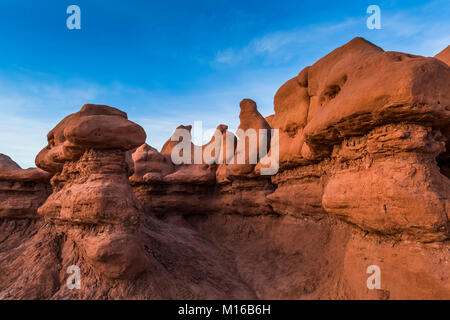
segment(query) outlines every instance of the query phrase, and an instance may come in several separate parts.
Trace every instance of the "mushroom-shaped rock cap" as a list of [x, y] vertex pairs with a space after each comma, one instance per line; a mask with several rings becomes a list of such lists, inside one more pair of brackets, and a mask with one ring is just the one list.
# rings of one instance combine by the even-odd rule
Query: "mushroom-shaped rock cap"
[[[318, 154], [330, 152], [332, 146], [347, 137], [364, 134], [377, 126], [405, 121], [430, 125], [439, 128], [446, 128], [450, 119], [450, 93], [448, 89], [450, 82], [450, 68], [436, 59], [397, 52], [388, 52], [361, 38], [356, 38], [327, 55], [310, 67], [305, 68], [296, 79], [292, 79], [280, 89], [275, 98], [275, 115], [273, 121], [274, 126], [292, 134], [298, 129], [304, 128], [303, 134], [311, 150]], [[297, 115], [295, 121], [289, 120], [292, 113]]]
[[279, 89], [274, 98], [275, 115], [271, 121], [272, 126], [280, 129], [280, 163], [291, 165], [305, 161], [317, 160], [330, 154], [334, 145], [349, 137], [366, 134], [375, 127], [391, 123], [406, 122], [418, 123], [440, 129], [449, 141], [448, 126], [450, 119], [450, 68], [439, 60], [448, 61], [450, 52], [448, 47], [434, 58], [430, 58], [397, 52], [387, 52], [362, 38], [358, 37], [333, 51], [309, 67], [304, 68], [298, 76], [288, 81]]
[[70, 115], [65, 118], [53, 129], [47, 134], [48, 145], [40, 152], [36, 158], [36, 165], [42, 169], [54, 173], [61, 170], [64, 162], [76, 160], [87, 150], [92, 148], [97, 149], [120, 149], [126, 151], [137, 147], [143, 144], [146, 139], [146, 134], [142, 127], [133, 122], [129, 121], [126, 113], [115, 108], [102, 105], [87, 104], [78, 112]]

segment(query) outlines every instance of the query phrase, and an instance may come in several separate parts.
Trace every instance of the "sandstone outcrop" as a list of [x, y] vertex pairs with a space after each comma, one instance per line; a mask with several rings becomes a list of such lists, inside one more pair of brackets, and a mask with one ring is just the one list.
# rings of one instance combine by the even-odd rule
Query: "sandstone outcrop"
[[[121, 111], [107, 106], [89, 105], [62, 120], [48, 135], [48, 145], [36, 157], [36, 166], [52, 174], [36, 169], [22, 170], [6, 156], [0, 156], [0, 178], [2, 203], [0, 221], [0, 267], [5, 271], [0, 276], [0, 298], [105, 299], [137, 298], [148, 299], [202, 299], [450, 299], [450, 165], [450, 69], [448, 65], [448, 48], [434, 58], [385, 51], [361, 38], [355, 38], [302, 71], [280, 87], [274, 98], [274, 114], [264, 118], [258, 111], [255, 101], [244, 99], [240, 105], [240, 130], [266, 131], [267, 144], [251, 145], [249, 138], [229, 131], [227, 125], [219, 125], [210, 141], [201, 147], [192, 143], [191, 126], [179, 126], [160, 152], [145, 143], [146, 133]], [[65, 269], [71, 264], [81, 267], [83, 285], [81, 290], [67, 290]], [[367, 286], [368, 268], [376, 265], [381, 271], [381, 288], [371, 289]], [[268, 158], [275, 160], [277, 155], [280, 163], [272, 175], [261, 174]], [[47, 191], [34, 198], [35, 193], [23, 192], [30, 181]], [[52, 195], [48, 183], [51, 174]]]
[[444, 62], [448, 65], [450, 65], [450, 45], [449, 45], [442, 51], [434, 57]]
[[174, 172], [175, 168], [169, 157], [166, 157], [153, 148], [147, 144], [143, 144], [135, 150], [132, 154], [133, 175], [130, 177], [130, 181], [135, 182], [139, 182], [143, 181], [148, 182], [162, 182], [163, 178], [164, 177]]
[[437, 155], [445, 150], [445, 143], [440, 131], [414, 124], [384, 125], [373, 130], [365, 136], [346, 139], [340, 146], [335, 147], [333, 154], [336, 160], [337, 169], [330, 177], [325, 187], [322, 202], [325, 210], [353, 223], [366, 230], [379, 232], [386, 235], [398, 234], [405, 238], [413, 237], [419, 241], [446, 240], [449, 235], [448, 217], [450, 213], [448, 206], [450, 199], [450, 180], [441, 174], [435, 159]]
[[[441, 172], [449, 178], [450, 178], [450, 138], [449, 140], [450, 134], [450, 126], [447, 125], [446, 127], [442, 128], [442, 132], [445, 137], [447, 137], [447, 141], [446, 152], [443, 153], [439, 155], [437, 159], [438, 161], [439, 167], [441, 168]], [[448, 65], [450, 66], [450, 46], [446, 46], [448, 47], [442, 51], [434, 57], [444, 62]]]
[[[29, 299], [77, 299], [160, 298], [255, 298], [254, 294], [236, 275], [230, 254], [222, 251], [193, 231], [167, 224], [149, 216], [144, 215], [131, 187], [128, 172], [133, 171], [138, 180], [154, 172], [166, 174], [173, 170], [172, 166], [145, 144], [145, 133], [139, 126], [128, 120], [125, 113], [108, 106], [86, 105], [78, 112], [62, 120], [48, 135], [48, 145], [37, 156], [36, 163], [41, 167], [51, 170], [53, 175], [51, 181], [53, 192], [38, 210], [39, 216], [45, 218], [31, 224], [28, 220], [10, 221], [0, 221], [0, 264], [2, 268], [0, 291], [0, 299], [22, 298]], [[66, 283], [68, 267], [80, 268], [82, 285], [80, 289], [70, 289]], [[126, 159], [126, 151], [135, 149], [138, 153], [133, 157], [137, 164], [130, 171]], [[121, 137], [129, 129], [132, 136]], [[149, 166], [148, 159], [157, 164]]]
[[0, 153], [0, 218], [21, 218], [38, 219], [37, 210], [40, 205], [44, 202], [51, 192], [51, 187], [49, 182], [51, 175], [43, 170], [37, 168], [23, 169], [9, 157]]
[[[240, 115], [239, 113], [240, 124], [237, 131], [239, 139], [236, 148], [234, 158], [230, 160], [229, 164], [224, 164], [220, 165], [226, 170], [221, 170], [225, 176], [225, 177], [218, 176], [218, 179], [232, 179], [240, 177], [251, 177], [254, 173], [253, 171], [257, 162], [266, 155], [270, 146], [271, 136], [271, 128], [263, 116], [258, 112], [256, 104], [252, 99], [243, 99], [240, 104]], [[261, 137], [260, 132], [263, 133], [263, 136], [266, 140], [264, 147], [261, 143]], [[253, 133], [255, 137], [251, 137]], [[260, 148], [264, 148], [264, 150], [260, 150]]]
[[[191, 131], [192, 126], [178, 126], [173, 135], [164, 145], [160, 153], [152, 148], [152, 157], [146, 157], [144, 162], [141, 150], [144, 146], [137, 149], [133, 155], [135, 171], [142, 167], [148, 168], [159, 167], [168, 160], [172, 165], [172, 154], [177, 153], [181, 158], [186, 150], [192, 153], [185, 158], [186, 162], [174, 166], [164, 174], [153, 174], [155, 170], [147, 169], [138, 175], [143, 177], [139, 180], [135, 174], [129, 178], [136, 194], [146, 213], [159, 216], [171, 214], [178, 215], [209, 214], [213, 211], [228, 214], [239, 213], [245, 215], [271, 214], [272, 210], [267, 202], [266, 195], [274, 191], [269, 177], [262, 177], [254, 173], [256, 162], [260, 159], [259, 148], [250, 151], [248, 137], [245, 147], [240, 152], [245, 151], [245, 156], [242, 156], [242, 164], [237, 161], [239, 154], [237, 137], [224, 125], [219, 125], [210, 141], [202, 146], [197, 146], [192, 143]], [[241, 122], [239, 128], [244, 131], [250, 129], [257, 133], [259, 129], [266, 129], [268, 135], [266, 149], [270, 145], [270, 127], [257, 110], [256, 103], [249, 99], [245, 99], [240, 103], [241, 111], [240, 116]], [[186, 149], [174, 149], [184, 138], [186, 145]], [[259, 145], [259, 136], [255, 136], [255, 142]], [[256, 158], [253, 164], [249, 162], [252, 157]], [[186, 135], [181, 139], [183, 129]], [[265, 155], [268, 150], [264, 150], [261, 154]]]
[[[276, 128], [280, 128], [280, 173], [271, 178], [278, 188], [267, 197], [275, 213], [312, 218], [320, 221], [334, 217], [354, 227], [346, 247], [342, 264], [341, 287], [336, 287], [337, 295], [344, 298], [355, 297], [367, 299], [426, 298], [449, 297], [448, 272], [450, 226], [449, 221], [450, 181], [448, 177], [450, 68], [435, 59], [394, 52], [386, 52], [362, 39], [356, 38], [304, 70], [280, 88], [274, 99], [275, 113], [271, 123]], [[382, 289], [370, 291], [361, 280], [368, 277], [363, 272], [354, 273], [361, 266], [378, 265], [390, 275]], [[428, 267], [427, 260], [433, 260], [433, 267]], [[410, 263], [400, 264], [400, 258]]]
[[[367, 198], [363, 201], [371, 207], [365, 214], [372, 219], [377, 215], [373, 210], [382, 214], [392, 205], [397, 215], [403, 205], [407, 211], [415, 210], [417, 202], [437, 209], [431, 210], [420, 209], [433, 217], [435, 231], [449, 232], [446, 224], [448, 193], [447, 181], [439, 172], [434, 160], [445, 152], [446, 146], [450, 104], [448, 86], [450, 73], [448, 68], [434, 59], [393, 52], [385, 52], [380, 48], [360, 38], [356, 38], [347, 44], [337, 49], [310, 67], [305, 68], [296, 78], [290, 80], [278, 90], [274, 100], [275, 112], [272, 124], [280, 129], [280, 167], [287, 170], [274, 177], [278, 187], [274, 194], [268, 195], [275, 210], [281, 214], [286, 204], [292, 212], [296, 207], [302, 212], [305, 206], [313, 206], [315, 210], [305, 210], [309, 213], [316, 212], [320, 218], [325, 209], [334, 214], [350, 213], [341, 201], [334, 203], [333, 197], [350, 197], [350, 187], [354, 184], [355, 195], [348, 201], [353, 203], [359, 215], [363, 213], [361, 187], [367, 184]], [[394, 203], [390, 203], [388, 194], [384, 188], [393, 183], [391, 200], [396, 199]], [[414, 178], [409, 170], [423, 172], [423, 176]], [[423, 201], [423, 194], [426, 189], [432, 202]], [[426, 179], [426, 185], [420, 186], [414, 180]], [[409, 186], [400, 187], [401, 181], [411, 181]], [[370, 184], [366, 179], [373, 174], [377, 175]], [[392, 166], [383, 172], [376, 167]], [[407, 217], [399, 216], [395, 219], [406, 221]], [[396, 177], [393, 181], [389, 176], [395, 173]], [[404, 193], [403, 201], [397, 192]], [[405, 124], [391, 125], [400, 122]], [[359, 226], [365, 224], [358, 221]]]
[[[39, 208], [38, 213], [61, 228], [64, 233], [85, 252], [84, 258], [98, 271], [111, 278], [134, 278], [146, 268], [146, 261], [143, 246], [139, 237], [140, 217], [139, 207], [128, 180], [125, 152], [144, 143], [146, 135], [143, 129], [127, 119], [126, 114], [114, 108], [95, 105], [85, 105], [80, 111], [63, 119], [48, 135], [48, 146], [41, 151], [36, 160], [37, 166], [53, 170], [54, 175], [52, 178], [53, 192], [44, 204]], [[82, 226], [88, 226], [88, 231], [84, 232]]]

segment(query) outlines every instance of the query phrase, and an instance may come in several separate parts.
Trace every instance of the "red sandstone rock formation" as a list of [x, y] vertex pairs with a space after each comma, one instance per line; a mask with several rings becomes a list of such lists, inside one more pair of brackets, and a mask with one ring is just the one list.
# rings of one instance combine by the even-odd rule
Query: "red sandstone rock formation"
[[51, 191], [49, 181], [51, 176], [46, 172], [36, 168], [32, 168], [24, 170], [10, 158], [4, 154], [0, 154], [0, 218], [22, 218], [37, 219], [37, 209], [47, 198]]
[[[280, 88], [275, 97], [275, 113], [271, 125], [280, 128], [280, 165], [284, 170], [272, 178], [277, 187], [274, 193], [267, 196], [275, 212], [282, 214], [309, 216], [319, 220], [333, 216], [355, 227], [346, 247], [341, 278], [346, 287], [336, 289], [345, 297], [374, 298], [427, 298], [448, 297], [450, 288], [448, 281], [441, 281], [449, 276], [448, 259], [450, 182], [447, 170], [448, 163], [450, 108], [450, 68], [434, 59], [393, 52], [386, 52], [362, 39], [356, 38], [304, 70]], [[390, 279], [381, 290], [370, 292], [363, 284], [364, 274], [355, 271], [360, 266], [379, 263]], [[397, 255], [409, 262], [396, 269], [395, 265], [400, 263]], [[440, 257], [431, 267], [425, 262], [434, 257]], [[417, 280], [418, 274], [426, 274], [427, 280], [423, 277]], [[408, 282], [415, 284], [408, 288]], [[363, 231], [361, 236], [355, 231]]]
[[[443, 174], [450, 178], [450, 151], [449, 142], [450, 144], [448, 137], [450, 137], [450, 126], [446, 125], [448, 126], [442, 128], [441, 130], [444, 136], [447, 137], [447, 143], [446, 152], [443, 153], [439, 155], [437, 159], [440, 167]], [[448, 65], [450, 66], [450, 46], [446, 46], [448, 47], [442, 51], [434, 57], [444, 62]]]
[[162, 182], [164, 177], [175, 171], [175, 168], [169, 157], [165, 157], [154, 148], [146, 144], [142, 144], [132, 155], [133, 167], [133, 174], [130, 178], [130, 181], [135, 182], [139, 182], [143, 181], [148, 182]]
[[444, 62], [448, 65], [450, 65], [450, 45], [449, 45], [442, 51], [434, 57]]
[[[256, 164], [267, 152], [270, 145], [270, 133], [271, 128], [262, 115], [258, 112], [256, 104], [252, 99], [245, 99], [241, 101], [240, 106], [241, 111], [239, 115], [240, 123], [238, 130], [242, 130], [242, 133], [253, 133], [248, 130], [253, 130], [257, 139], [253, 143], [250, 135], [246, 135], [239, 138], [234, 157], [230, 162], [230, 164], [221, 164], [222, 168], [221, 168], [225, 177], [217, 177], [220, 179], [231, 179], [241, 177], [251, 177]], [[260, 151], [260, 139], [259, 130], [266, 130], [267, 150]], [[252, 159], [256, 160], [252, 164]], [[251, 143], [254, 147], [249, 146]], [[240, 144], [242, 144], [242, 148], [240, 148]], [[222, 170], [223, 166], [226, 170]]]
[[[145, 142], [145, 133], [139, 126], [128, 120], [126, 114], [114, 108], [95, 105], [85, 105], [80, 111], [62, 120], [48, 135], [48, 145], [37, 155], [36, 164], [51, 171], [53, 192], [37, 211], [42, 218], [31, 225], [25, 218], [16, 222], [7, 217], [0, 221], [0, 233], [3, 238], [0, 242], [0, 263], [2, 270], [0, 285], [0, 299], [20, 298], [84, 299], [153, 298], [254, 298], [255, 294], [240, 281], [234, 270], [229, 253], [222, 252], [193, 231], [183, 229], [144, 215], [130, 185], [125, 154], [127, 150], [133, 149]], [[134, 157], [138, 164], [133, 169], [137, 176], [151, 168], [146, 161], [161, 161], [161, 157], [151, 153], [151, 149], [144, 145], [136, 150], [147, 154]], [[66, 284], [67, 268], [74, 265], [81, 269], [82, 289], [70, 290]]]
[[[130, 178], [136, 194], [146, 213], [159, 216], [174, 215], [194, 215], [203, 214], [208, 215], [212, 212], [217, 212], [229, 214], [238, 213], [245, 215], [256, 215], [273, 213], [267, 202], [266, 195], [274, 191], [269, 177], [261, 177], [253, 172], [255, 165], [249, 163], [249, 151], [248, 140], [246, 147], [246, 156], [243, 164], [235, 164], [238, 156], [237, 148], [238, 142], [236, 136], [227, 130], [228, 126], [218, 125], [216, 132], [208, 143], [202, 146], [196, 146], [191, 141], [191, 126], [179, 126], [171, 137], [164, 145], [160, 154], [152, 147], [153, 157], [147, 157], [144, 164], [139, 148], [133, 155], [135, 171], [142, 167], [151, 168], [160, 166], [164, 159], [171, 159], [172, 153], [181, 151], [173, 148], [183, 139], [179, 139], [180, 130], [185, 130], [189, 133], [187, 137], [187, 145], [192, 154], [187, 158], [192, 164], [183, 164], [175, 166], [175, 170], [153, 179], [144, 179], [148, 173], [141, 172], [142, 179], [138, 179], [135, 174]], [[256, 109], [256, 105], [252, 100], [244, 99], [241, 103], [241, 123], [239, 128], [243, 130], [252, 129], [271, 129]], [[196, 162], [204, 162], [200, 164], [194, 164], [196, 151], [202, 158]], [[210, 164], [206, 164], [204, 159], [208, 156], [215, 161]], [[255, 159], [260, 159], [257, 153]], [[256, 154], [260, 149], [255, 148]], [[150, 177], [156, 177], [152, 173]]]
[[[207, 145], [197, 146], [190, 141], [190, 125], [177, 128], [187, 130], [188, 163], [173, 164], [171, 157], [179, 141], [170, 139], [160, 152], [146, 144], [143, 129], [128, 120], [125, 113], [106, 106], [90, 105], [62, 120], [48, 135], [49, 144], [37, 156], [36, 165], [52, 174], [53, 192], [35, 214], [37, 206], [45, 200], [48, 175], [37, 169], [22, 170], [7, 157], [0, 158], [1, 199], [0, 216], [0, 267], [0, 298], [83, 298], [200, 298], [371, 299], [450, 299], [450, 293], [450, 222], [450, 147], [450, 68], [446, 63], [448, 48], [433, 59], [384, 50], [360, 38], [356, 38], [305, 69], [279, 89], [274, 98], [274, 114], [263, 119], [252, 100], [241, 101], [240, 129], [278, 129], [280, 169], [274, 176], [260, 176], [261, 163], [250, 163], [248, 144], [244, 163], [229, 162], [239, 154], [236, 137], [222, 124]], [[65, 269], [70, 265], [82, 267], [82, 290], [67, 290]], [[366, 268], [375, 264], [381, 268], [381, 289], [368, 290]], [[218, 163], [207, 163], [203, 157], [195, 164], [195, 154], [206, 150]], [[27, 189], [29, 180], [33, 182], [32, 193]], [[277, 149], [271, 144], [269, 155]]]
[[[145, 141], [146, 135], [142, 128], [128, 120], [124, 113], [114, 108], [95, 105], [85, 105], [80, 111], [62, 120], [48, 135], [49, 145], [41, 151], [36, 160], [38, 166], [51, 170], [56, 174], [52, 177], [53, 192], [44, 204], [39, 208], [38, 213], [61, 228], [68, 238], [79, 246], [87, 262], [100, 273], [110, 278], [134, 278], [145, 270], [147, 263], [145, 252], [139, 236], [140, 211], [126, 174], [125, 152], [140, 145]], [[81, 226], [89, 226], [85, 232]]]

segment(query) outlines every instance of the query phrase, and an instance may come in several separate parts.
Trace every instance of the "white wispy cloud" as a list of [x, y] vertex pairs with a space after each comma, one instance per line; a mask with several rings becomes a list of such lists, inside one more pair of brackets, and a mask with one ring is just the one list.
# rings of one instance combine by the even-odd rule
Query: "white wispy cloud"
[[[339, 46], [356, 36], [363, 36], [379, 45], [388, 47], [385, 49], [409, 52], [428, 56], [432, 56], [447, 46], [450, 38], [450, 21], [448, 17], [450, 9], [447, 0], [433, 0], [419, 7], [394, 11], [386, 10], [381, 6], [381, 12], [382, 30], [369, 30], [366, 26], [366, 20], [369, 15], [363, 15], [343, 18], [342, 21], [322, 23], [285, 30], [280, 30], [261, 35], [249, 40], [246, 45], [238, 47], [229, 47], [219, 50], [210, 64], [214, 67], [244, 65], [255, 62], [265, 65], [271, 65], [275, 66], [298, 61], [302, 50], [308, 50], [312, 47], [321, 45], [325, 48]], [[361, 12], [365, 12], [362, 7]]]
[[362, 19], [348, 18], [341, 22], [333, 22], [316, 25], [302, 27], [290, 30], [284, 30], [268, 33], [250, 40], [248, 44], [243, 47], [237, 48], [228, 48], [218, 51], [212, 63], [213, 66], [217, 64], [228, 64], [230, 65], [244, 63], [248, 62], [256, 58], [263, 58], [265, 62], [269, 64], [273, 63], [277, 64], [288, 61], [297, 50], [304, 46], [312, 43], [316, 41], [322, 41], [333, 36], [333, 34], [348, 30], [355, 26]]

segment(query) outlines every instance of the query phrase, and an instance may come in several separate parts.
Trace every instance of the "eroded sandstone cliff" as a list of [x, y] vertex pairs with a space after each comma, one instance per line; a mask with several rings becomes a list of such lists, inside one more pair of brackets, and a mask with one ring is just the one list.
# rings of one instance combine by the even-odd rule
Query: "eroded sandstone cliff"
[[[274, 114], [264, 119], [253, 100], [245, 99], [240, 104], [240, 129], [267, 130], [269, 144], [252, 151], [245, 141], [244, 149], [237, 147], [239, 139], [224, 125], [220, 125], [209, 143], [198, 147], [190, 141], [191, 126], [179, 126], [160, 152], [145, 143], [146, 133], [120, 110], [101, 105], [85, 105], [80, 111], [65, 118], [48, 134], [48, 145], [36, 157], [37, 169], [22, 170], [6, 156], [0, 156], [0, 267], [0, 299], [32, 298], [59, 299], [181, 298], [268, 299], [450, 299], [450, 178], [450, 68], [447, 64], [448, 48], [434, 58], [385, 51], [361, 38], [356, 38], [305, 69], [279, 89], [274, 98]], [[71, 264], [81, 268], [81, 289], [70, 290], [66, 285], [67, 269]], [[172, 157], [180, 141], [180, 130], [185, 130], [188, 148], [183, 151], [190, 163], [174, 163]], [[367, 266], [377, 265], [381, 271], [381, 288], [372, 290], [367, 287]], [[260, 171], [268, 165], [264, 160], [279, 153], [279, 166], [275, 175], [262, 175]], [[195, 157], [206, 152], [215, 162]], [[235, 161], [244, 150], [244, 163]]]

